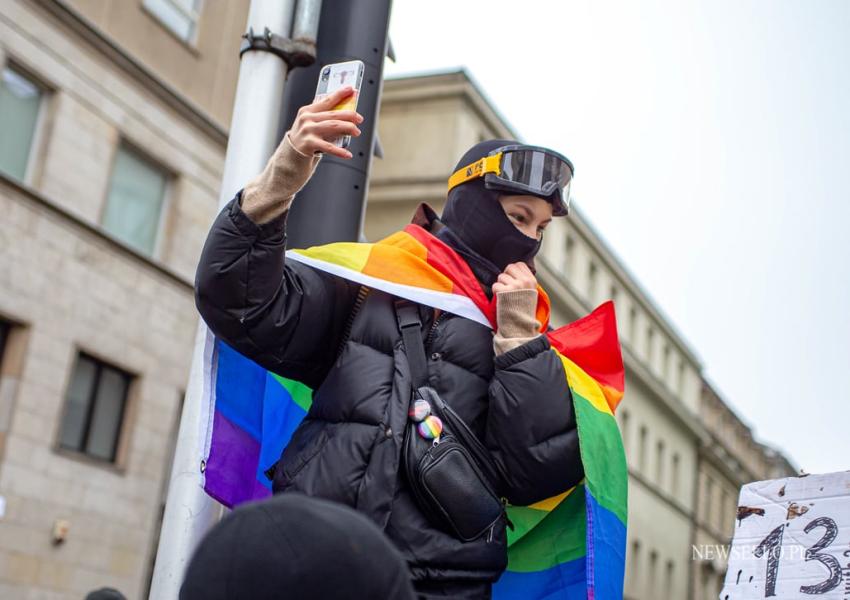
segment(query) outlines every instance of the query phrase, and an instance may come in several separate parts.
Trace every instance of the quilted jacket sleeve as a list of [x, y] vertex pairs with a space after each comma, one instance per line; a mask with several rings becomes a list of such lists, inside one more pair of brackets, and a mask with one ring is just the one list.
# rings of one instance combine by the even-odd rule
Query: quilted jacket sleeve
[[527, 505], [561, 493], [578, 483], [584, 475], [580, 456], [578, 434], [572, 400], [562, 363], [551, 349], [546, 336], [540, 336], [495, 358], [495, 375], [490, 385], [490, 402], [486, 433], [487, 444], [506, 476], [504, 493], [512, 504]]
[[357, 292], [357, 286], [293, 261], [285, 261], [285, 229], [286, 213], [262, 225], [256, 224], [241, 210], [239, 194], [216, 217], [203, 249], [196, 275], [195, 290], [196, 305], [204, 320], [214, 333], [241, 353], [273, 372], [301, 381], [315, 388], [320, 384], [333, 361]]

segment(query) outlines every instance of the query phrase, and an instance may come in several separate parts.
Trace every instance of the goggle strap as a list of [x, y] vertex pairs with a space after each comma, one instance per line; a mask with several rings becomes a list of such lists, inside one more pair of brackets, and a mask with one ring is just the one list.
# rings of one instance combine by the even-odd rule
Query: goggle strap
[[501, 166], [502, 151], [496, 154], [482, 158], [456, 171], [448, 180], [448, 191], [459, 185], [473, 179], [481, 177], [488, 173], [494, 173], [497, 175], [501, 175]]

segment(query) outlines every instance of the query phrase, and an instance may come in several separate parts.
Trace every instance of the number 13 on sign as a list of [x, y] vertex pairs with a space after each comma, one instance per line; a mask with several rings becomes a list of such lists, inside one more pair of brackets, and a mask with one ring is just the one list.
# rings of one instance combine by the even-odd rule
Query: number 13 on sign
[[850, 600], [850, 471], [826, 475], [816, 475], [753, 483], [743, 486], [739, 501], [739, 516], [731, 549], [724, 588], [720, 595], [720, 600], [751, 600], [774, 597], [791, 600], [816, 597], [826, 600]]

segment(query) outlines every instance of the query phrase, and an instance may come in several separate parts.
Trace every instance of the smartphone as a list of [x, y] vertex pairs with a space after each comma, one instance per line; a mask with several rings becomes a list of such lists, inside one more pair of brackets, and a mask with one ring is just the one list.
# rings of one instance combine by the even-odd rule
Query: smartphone
[[[341, 88], [350, 85], [355, 89], [354, 93], [331, 110], [356, 110], [365, 67], [364, 63], [360, 59], [323, 66], [320, 72], [315, 98], [317, 100]], [[351, 141], [351, 136], [344, 136], [334, 140], [334, 144], [343, 148], [348, 148]]]

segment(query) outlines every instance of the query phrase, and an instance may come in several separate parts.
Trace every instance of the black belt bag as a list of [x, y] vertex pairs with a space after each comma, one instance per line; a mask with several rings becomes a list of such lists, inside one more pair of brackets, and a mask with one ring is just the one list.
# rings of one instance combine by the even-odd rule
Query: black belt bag
[[410, 420], [405, 431], [402, 459], [409, 485], [420, 509], [434, 525], [451, 533], [463, 541], [471, 541], [486, 534], [491, 535], [494, 527], [505, 513], [505, 506], [496, 491], [495, 483], [501, 480], [498, 468], [487, 450], [465, 423], [439, 396], [433, 388], [427, 386], [427, 366], [421, 330], [421, 323], [417, 306], [405, 301], [396, 301], [396, 311], [412, 377], [411, 413], [417, 400], [428, 402], [430, 414], [438, 417], [443, 423], [442, 433], [434, 439], [426, 439], [419, 435], [417, 422]]

